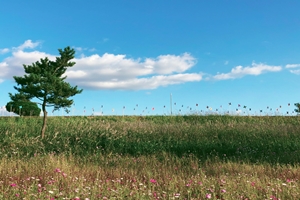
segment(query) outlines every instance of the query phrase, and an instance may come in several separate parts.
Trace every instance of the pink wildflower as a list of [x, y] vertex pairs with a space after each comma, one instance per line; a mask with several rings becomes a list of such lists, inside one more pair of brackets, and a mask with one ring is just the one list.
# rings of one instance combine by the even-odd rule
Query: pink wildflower
[[210, 194], [206, 194], [206, 198], [209, 199], [213, 198], [212, 197], [212, 195]]
[[61, 173], [61, 171], [58, 167], [57, 169], [56, 167], [55, 172], [60, 173]]
[[155, 192], [153, 192], [153, 196], [156, 197], [157, 197], [157, 193]]
[[225, 189], [221, 189], [221, 193], [226, 193], [226, 190]]
[[281, 200], [275, 196], [272, 195], [270, 198], [272, 200]]
[[150, 182], [155, 184], [156, 183], [158, 182], [154, 179], [150, 179]]
[[15, 183], [10, 184], [11, 187], [16, 187], [18, 185]]
[[21, 195], [17, 193], [17, 194], [14, 195], [17, 197], [19, 197]]

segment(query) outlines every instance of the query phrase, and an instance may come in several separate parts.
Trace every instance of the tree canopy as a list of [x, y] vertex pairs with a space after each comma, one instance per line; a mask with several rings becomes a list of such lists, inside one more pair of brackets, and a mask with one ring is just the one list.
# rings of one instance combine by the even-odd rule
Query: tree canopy
[[29, 65], [23, 65], [25, 72], [25, 76], [13, 76], [18, 86], [13, 86], [17, 91], [16, 95], [9, 94], [13, 100], [18, 101], [29, 101], [34, 98], [38, 99], [42, 103], [38, 103], [42, 106], [43, 115], [44, 113], [43, 126], [41, 132], [42, 139], [44, 135], [46, 129], [46, 125], [47, 113], [46, 107], [54, 107], [54, 110], [59, 110], [57, 109], [63, 108], [67, 110], [73, 104], [73, 100], [68, 98], [80, 93], [84, 90], [76, 88], [78, 86], [72, 86], [67, 82], [65, 82], [66, 76], [64, 75], [68, 67], [73, 67], [76, 63], [71, 61], [74, 57], [75, 53], [75, 50], [67, 46], [66, 48], [58, 50], [61, 57], [56, 57], [56, 61], [52, 61], [47, 58], [42, 58], [38, 61]]
[[6, 110], [10, 112], [13, 112], [18, 115], [23, 116], [39, 116], [41, 111], [42, 110], [38, 107], [37, 103], [32, 102], [28, 101], [27, 102], [23, 101], [21, 101], [15, 102], [11, 101], [6, 104]]

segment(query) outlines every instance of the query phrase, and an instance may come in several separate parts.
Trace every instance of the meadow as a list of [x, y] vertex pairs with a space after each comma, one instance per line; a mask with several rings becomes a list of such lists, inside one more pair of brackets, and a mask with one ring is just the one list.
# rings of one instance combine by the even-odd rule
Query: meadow
[[203, 116], [192, 115], [188, 116], [124, 116], [70, 117], [49, 117], [45, 139], [41, 139], [40, 134], [42, 119], [31, 117], [0, 117], [0, 191], [0, 199], [86, 199], [229, 199], [270, 199], [275, 200], [300, 199], [300, 135], [300, 118], [296, 116], [237, 116], [213, 115]]

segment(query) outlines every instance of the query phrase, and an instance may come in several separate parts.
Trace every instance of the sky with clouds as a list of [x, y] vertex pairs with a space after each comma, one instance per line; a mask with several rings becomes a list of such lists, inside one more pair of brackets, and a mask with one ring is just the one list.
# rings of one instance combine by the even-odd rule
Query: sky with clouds
[[[70, 45], [76, 51], [75, 66], [66, 70], [67, 81], [83, 89], [83, 93], [74, 97], [75, 102], [71, 114], [76, 115], [107, 114], [170, 114], [172, 101], [172, 113], [208, 112], [257, 113], [291, 113], [294, 109], [293, 104], [300, 101], [300, 44], [300, 14], [297, 9], [300, 5], [300, 1], [260, 1], [246, 0], [218, 1], [220, 0], [204, 1], [193, 0], [189, 1], [170, 0], [150, 1], [130, 0], [98, 1], [94, 0], [65, 2], [40, 0], [27, 2], [16, 0], [0, 2], [0, 115], [9, 115], [4, 106], [9, 100], [8, 92], [15, 93], [13, 76], [24, 76], [23, 64], [29, 65], [45, 57], [54, 60], [58, 54], [58, 50]], [[63, 115], [62, 110], [51, 114], [52, 109], [48, 108], [50, 115]]]

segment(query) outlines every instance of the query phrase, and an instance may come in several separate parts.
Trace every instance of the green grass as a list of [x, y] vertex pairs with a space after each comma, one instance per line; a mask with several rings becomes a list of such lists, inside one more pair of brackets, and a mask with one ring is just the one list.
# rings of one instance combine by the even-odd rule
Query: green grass
[[[128, 116], [122, 117], [109, 116], [105, 117], [49, 117], [45, 140], [40, 138], [41, 118], [16, 118], [12, 117], [0, 118], [0, 157], [1, 161], [0, 187], [6, 199], [16, 199], [16, 194], [23, 198], [52, 198], [56, 195], [58, 199], [73, 199], [77, 197], [95, 199], [111, 198], [128, 199], [188, 199], [205, 199], [207, 194], [211, 194], [213, 199], [268, 199], [299, 199], [300, 155], [300, 118], [296, 117], [267, 116], [261, 117], [229, 116], [148, 116], [142, 117]], [[69, 176], [62, 176], [62, 172], [54, 172], [57, 167]], [[32, 181], [29, 177], [39, 177], [40, 181]], [[110, 186], [105, 180], [114, 181]], [[52, 179], [56, 181], [51, 184], [46, 184]], [[44, 191], [38, 191], [41, 184]], [[79, 180], [80, 176], [87, 181]], [[157, 183], [151, 183], [151, 178]], [[17, 182], [16, 186], [10, 185]], [[76, 188], [82, 192], [76, 192]], [[23, 190], [28, 191], [24, 195]], [[88, 193], [86, 187], [90, 188]], [[79, 178], [74, 181], [74, 177]]]

